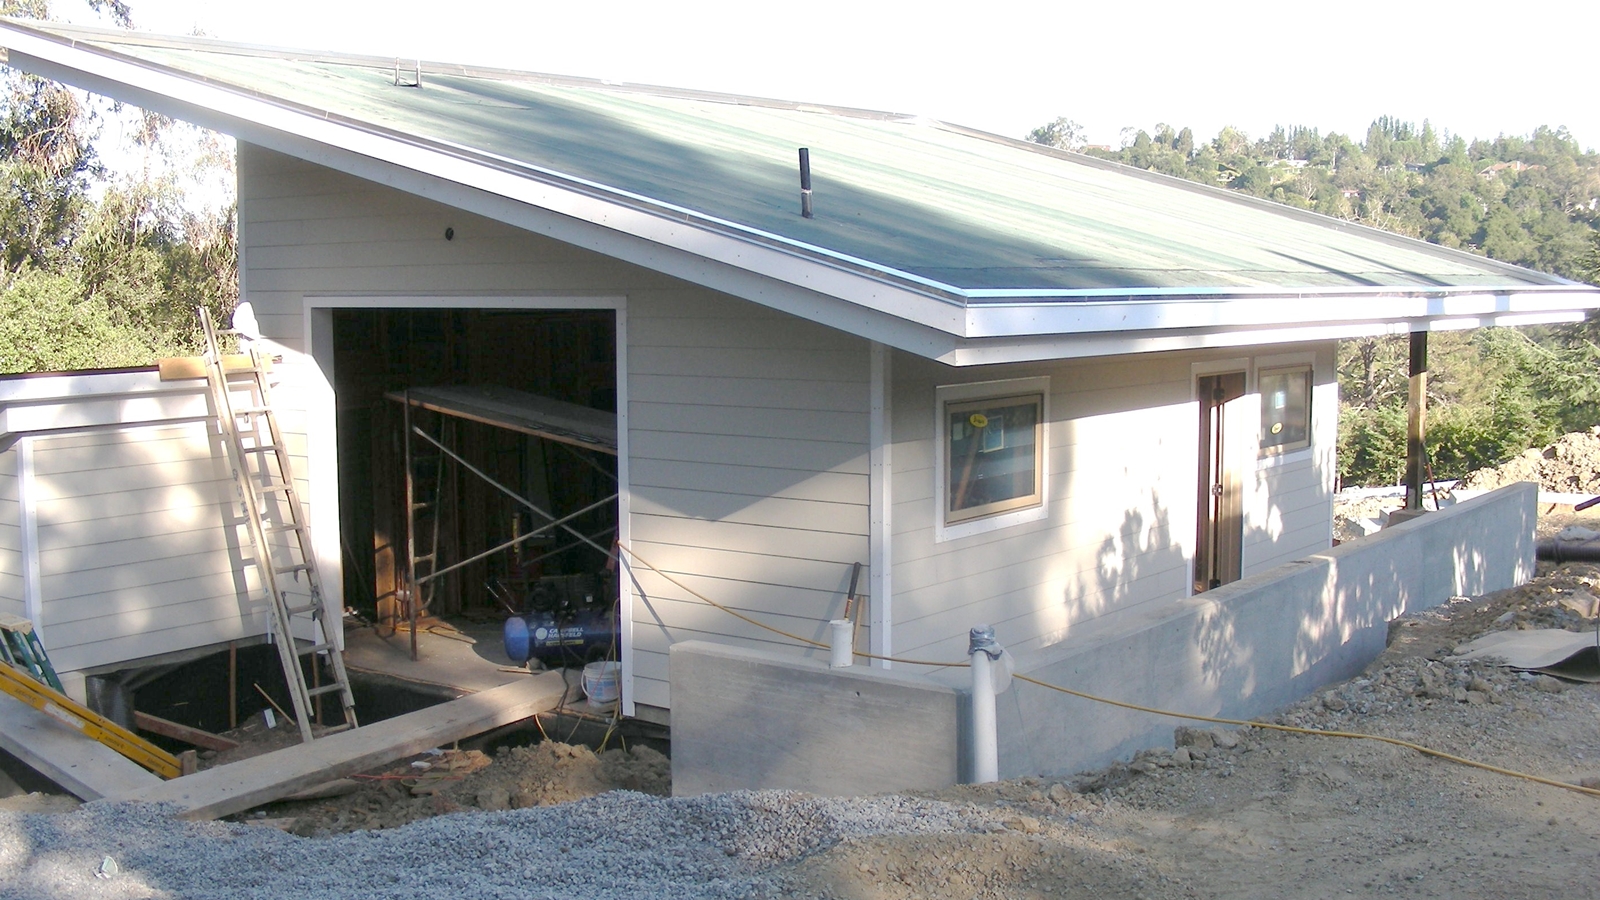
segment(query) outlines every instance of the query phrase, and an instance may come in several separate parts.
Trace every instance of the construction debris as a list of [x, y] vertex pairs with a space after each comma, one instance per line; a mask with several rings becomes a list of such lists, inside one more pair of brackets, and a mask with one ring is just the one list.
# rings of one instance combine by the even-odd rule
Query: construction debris
[[1475, 470], [1457, 484], [1458, 490], [1490, 490], [1521, 481], [1537, 482], [1543, 492], [1600, 495], [1600, 428], [1584, 432], [1569, 433], [1544, 448], [1528, 450], [1498, 467]]

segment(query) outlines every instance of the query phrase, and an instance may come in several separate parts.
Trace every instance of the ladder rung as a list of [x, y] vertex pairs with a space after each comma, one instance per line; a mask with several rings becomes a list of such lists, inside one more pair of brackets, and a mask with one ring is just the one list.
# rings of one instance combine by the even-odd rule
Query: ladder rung
[[269, 535], [273, 535], [293, 531], [299, 531], [306, 526], [297, 523], [279, 526], [273, 526], [264, 528], [264, 534]]
[[262, 406], [255, 406], [251, 407], [237, 407], [232, 410], [235, 417], [253, 416], [264, 415], [270, 412], [270, 407]]
[[296, 652], [301, 656], [306, 656], [311, 655], [335, 648], [334, 642], [323, 642], [308, 646], [303, 649], [300, 649]]
[[271, 444], [246, 447], [241, 446], [241, 450], [248, 453], [265, 452], [273, 452], [280, 449], [277, 445]]
[[322, 731], [320, 735], [324, 737], [341, 732], [355, 729], [353, 724], [347, 722], [339, 725], [330, 727]]
[[277, 485], [272, 485], [255, 488], [257, 494], [264, 495], [280, 492], [287, 493], [293, 489], [292, 485], [288, 483]]
[[344, 684], [336, 682], [315, 688], [308, 689], [306, 693], [308, 697], [314, 697], [342, 690], [344, 689]]
[[285, 610], [290, 617], [312, 613], [316, 613], [322, 609], [322, 604], [319, 602], [301, 606], [285, 607]]
[[275, 574], [290, 574], [300, 572], [309, 571], [310, 567], [306, 562], [285, 567], [275, 569]]

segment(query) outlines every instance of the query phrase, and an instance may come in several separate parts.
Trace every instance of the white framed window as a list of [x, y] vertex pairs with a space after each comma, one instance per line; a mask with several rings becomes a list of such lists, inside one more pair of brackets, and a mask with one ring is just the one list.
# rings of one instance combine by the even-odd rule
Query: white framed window
[[1259, 447], [1262, 456], [1277, 455], [1308, 447], [1311, 443], [1313, 370], [1310, 364], [1258, 369], [1257, 383], [1261, 407], [1261, 428]]
[[1048, 406], [1049, 378], [1040, 377], [940, 387], [936, 389], [937, 422], [935, 444], [936, 540], [949, 540], [1043, 518], [1047, 495]]

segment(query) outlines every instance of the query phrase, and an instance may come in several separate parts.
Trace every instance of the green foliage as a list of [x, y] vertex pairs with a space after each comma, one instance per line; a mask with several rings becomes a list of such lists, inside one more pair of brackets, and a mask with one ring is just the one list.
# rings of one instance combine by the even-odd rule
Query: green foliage
[[[1153, 135], [1128, 128], [1121, 150], [1086, 152], [1141, 168], [1241, 192], [1574, 279], [1600, 284], [1600, 154], [1584, 151], [1565, 129], [1537, 128], [1532, 134], [1474, 141], [1386, 116], [1374, 120], [1360, 141], [1310, 128], [1280, 126], [1259, 140], [1228, 126], [1209, 142], [1196, 144], [1190, 130], [1160, 124]], [[1499, 462], [1565, 433], [1600, 425], [1600, 320], [1577, 325], [1520, 329], [1485, 329], [1467, 334], [1434, 334], [1430, 339], [1428, 446], [1436, 477], [1446, 480]], [[1341, 341], [1338, 364], [1341, 404], [1338, 452], [1340, 480], [1346, 484], [1396, 483], [1405, 459], [1408, 350], [1404, 336]]]
[[73, 370], [143, 365], [160, 356], [173, 354], [174, 348], [152, 341], [147, 334], [118, 320], [117, 312], [105, 301], [83, 297], [78, 282], [71, 276], [27, 268], [13, 277], [0, 293], [0, 373]]
[[[231, 154], [216, 136], [153, 114], [108, 106], [48, 81], [12, 72], [0, 75], [0, 337], [0, 373], [143, 365], [163, 356], [195, 353], [201, 342], [195, 306], [206, 306], [219, 321], [227, 321], [236, 300], [236, 249], [232, 206], [216, 210], [194, 208], [185, 191], [217, 173], [231, 171]], [[145, 155], [140, 173], [112, 180], [99, 165], [92, 140], [107, 109], [136, 123], [135, 148]], [[47, 0], [0, 0], [0, 13], [47, 18]], [[131, 25], [127, 5], [119, 0], [90, 0], [90, 6], [124, 28]]]

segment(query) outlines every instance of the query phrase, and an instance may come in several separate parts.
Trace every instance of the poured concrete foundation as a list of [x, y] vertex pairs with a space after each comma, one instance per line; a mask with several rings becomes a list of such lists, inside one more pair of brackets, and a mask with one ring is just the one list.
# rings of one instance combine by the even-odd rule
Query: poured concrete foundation
[[[1533, 484], [1517, 484], [1197, 596], [1143, 604], [1075, 626], [1059, 644], [1018, 658], [1018, 671], [1047, 682], [1118, 700], [1190, 713], [1244, 719], [1262, 715], [1358, 672], [1384, 648], [1390, 620], [1463, 595], [1477, 595], [1521, 584], [1533, 576], [1537, 491]], [[674, 791], [679, 793], [781, 786], [835, 795], [954, 784], [960, 771], [958, 696], [966, 670], [951, 669], [927, 678], [855, 667], [838, 670], [792, 655], [689, 642], [672, 648]], [[1101, 766], [1141, 749], [1171, 744], [1173, 728], [1183, 720], [1126, 710], [1017, 681], [997, 699], [1001, 778], [1074, 772]], [[1000, 641], [1019, 641], [1000, 628]]]

